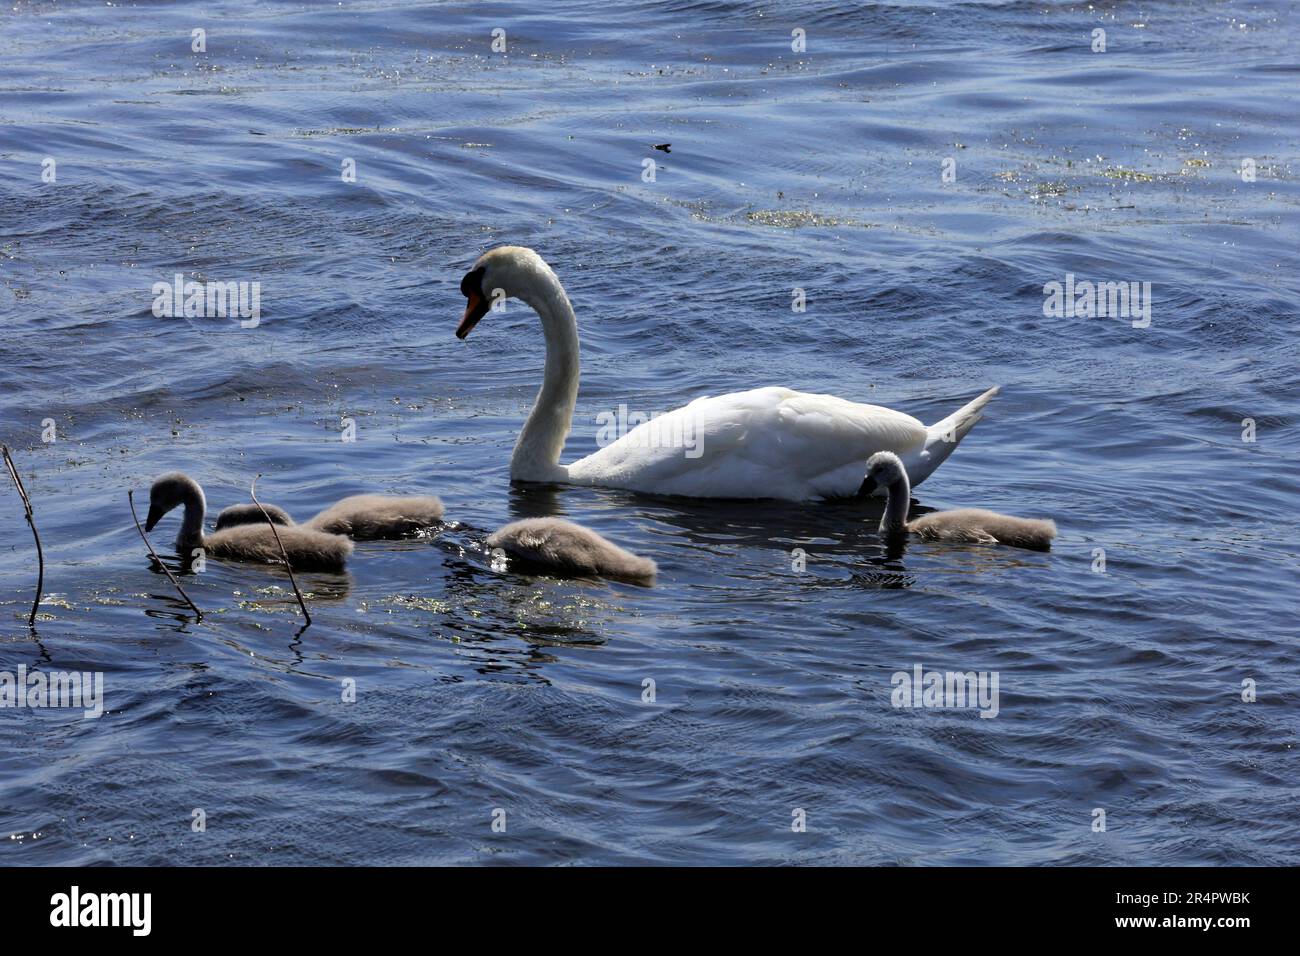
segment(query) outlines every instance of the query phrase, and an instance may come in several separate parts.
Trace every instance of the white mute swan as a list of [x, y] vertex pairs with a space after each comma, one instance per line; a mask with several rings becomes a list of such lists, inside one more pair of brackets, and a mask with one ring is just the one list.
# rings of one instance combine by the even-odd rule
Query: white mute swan
[[924, 539], [966, 543], [1001, 544], [1035, 550], [1049, 550], [1057, 531], [1055, 524], [1049, 520], [1017, 518], [981, 509], [961, 509], [927, 514], [911, 522], [907, 521], [910, 496], [908, 477], [899, 456], [889, 452], [880, 452], [868, 459], [863, 492], [870, 493], [876, 486], [887, 488], [887, 503], [879, 529], [882, 534], [899, 534], [914, 533]]
[[[365, 494], [345, 498], [316, 515], [302, 526], [298, 526], [285, 510], [274, 505], [264, 505], [272, 522], [278, 525], [298, 527], [347, 537], [357, 540], [370, 540], [400, 538], [436, 525], [443, 518], [444, 506], [437, 496], [386, 496]], [[267, 519], [254, 504], [244, 503], [227, 507], [217, 516], [217, 530], [248, 524], [267, 524]]]
[[228, 528], [206, 536], [203, 531], [206, 502], [201, 488], [196, 481], [179, 471], [159, 476], [151, 486], [149, 511], [145, 527], [146, 531], [152, 531], [162, 517], [178, 506], [184, 506], [181, 528], [176, 540], [177, 551], [185, 562], [192, 560], [194, 550], [202, 548], [206, 555], [214, 558], [283, 565], [280, 543], [294, 570], [315, 571], [341, 571], [353, 549], [353, 543], [345, 537], [293, 527], [278, 529], [280, 542], [276, 542], [275, 533], [265, 522]]
[[652, 560], [640, 557], [619, 547], [592, 530], [565, 520], [554, 518], [531, 518], [510, 523], [487, 538], [487, 546], [492, 549], [498, 548], [526, 565], [563, 574], [594, 575], [619, 579], [644, 586], [653, 585], [657, 570], [656, 564]]
[[546, 341], [546, 360], [541, 390], [516, 443], [511, 462], [511, 480], [618, 487], [640, 492], [697, 497], [807, 499], [849, 497], [859, 490], [868, 456], [886, 449], [900, 455], [914, 485], [919, 485], [950, 453], [980, 418], [983, 408], [999, 390], [995, 387], [928, 429], [918, 419], [890, 409], [775, 386], [703, 398], [640, 425], [593, 454], [565, 466], [558, 461], [570, 428], [579, 385], [579, 337], [573, 309], [556, 275], [534, 250], [506, 245], [485, 252], [460, 283], [468, 304], [455, 335], [463, 340], [501, 296], [519, 298], [538, 312]]

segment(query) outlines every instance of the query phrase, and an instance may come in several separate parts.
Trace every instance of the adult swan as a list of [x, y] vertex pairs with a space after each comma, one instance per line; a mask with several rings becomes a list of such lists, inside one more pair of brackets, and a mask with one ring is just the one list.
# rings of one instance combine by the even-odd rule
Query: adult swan
[[854, 496], [863, 485], [867, 459], [883, 450], [901, 457], [912, 486], [918, 485], [943, 462], [975, 423], [998, 389], [992, 388], [950, 416], [928, 428], [916, 418], [890, 409], [774, 386], [700, 399], [642, 424], [591, 455], [567, 465], [558, 462], [571, 425], [579, 383], [579, 341], [574, 311], [556, 275], [536, 251], [505, 245], [486, 252], [460, 283], [468, 304], [455, 335], [463, 340], [501, 296], [519, 298], [540, 316], [547, 348], [543, 382], [534, 406], [517, 440], [511, 463], [511, 480], [618, 487], [640, 492], [710, 498], [780, 498], [794, 501]]

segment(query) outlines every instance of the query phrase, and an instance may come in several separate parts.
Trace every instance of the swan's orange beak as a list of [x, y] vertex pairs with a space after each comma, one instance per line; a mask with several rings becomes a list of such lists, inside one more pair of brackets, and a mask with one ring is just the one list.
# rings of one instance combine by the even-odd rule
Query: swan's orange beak
[[467, 305], [462, 319], [456, 331], [457, 339], [464, 339], [485, 314], [489, 311], [489, 304], [486, 298], [476, 289], [470, 289], [467, 293]]

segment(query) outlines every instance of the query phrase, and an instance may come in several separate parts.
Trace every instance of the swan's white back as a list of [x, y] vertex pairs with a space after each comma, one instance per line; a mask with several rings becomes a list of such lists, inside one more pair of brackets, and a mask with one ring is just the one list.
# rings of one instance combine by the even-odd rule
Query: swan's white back
[[701, 497], [809, 499], [852, 495], [861, 484], [868, 456], [877, 451], [888, 449], [901, 455], [921, 450], [929, 434], [924, 424], [911, 416], [882, 407], [856, 403], [828, 395], [804, 393], [781, 387], [768, 387], [700, 399], [634, 428], [615, 442], [568, 466], [569, 479], [576, 483], [615, 486], [643, 492]]

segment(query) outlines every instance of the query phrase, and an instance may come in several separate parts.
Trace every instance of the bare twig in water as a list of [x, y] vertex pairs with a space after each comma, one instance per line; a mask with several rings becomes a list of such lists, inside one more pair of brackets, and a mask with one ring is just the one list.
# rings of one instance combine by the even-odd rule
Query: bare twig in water
[[202, 612], [195, 603], [191, 600], [169, 568], [164, 564], [152, 546], [139, 522], [133, 500], [133, 491], [128, 489], [128, 500], [135, 525], [150, 554], [154, 560], [162, 569], [185, 601], [195, 611], [198, 622], [202, 620]]
[[258, 500], [255, 494], [256, 480], [261, 478], [260, 472], [250, 485], [250, 495], [254, 504], [259, 508], [271, 529], [284, 560], [291, 584], [304, 615], [307, 627], [311, 624], [311, 618], [306, 606], [302, 592], [296, 582], [288, 555], [284, 548], [276, 527], [266, 510]]
[[0, 448], [8, 471], [20, 495], [25, 511], [25, 517], [33, 533], [38, 557], [38, 579], [34, 601], [29, 617], [29, 627], [34, 627], [37, 612], [43, 592], [44, 564], [42, 546], [34, 520], [31, 502], [12, 459], [7, 445], [0, 444]]

